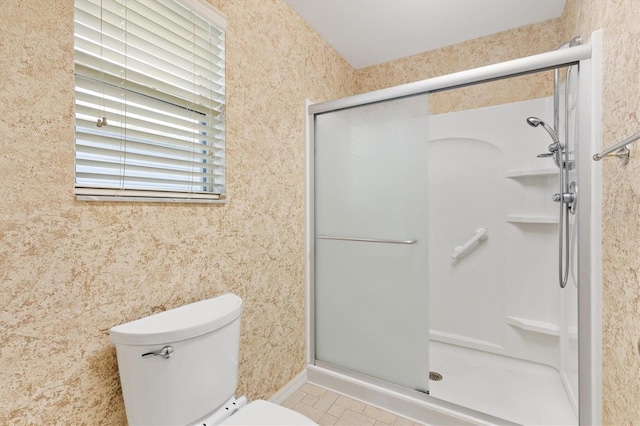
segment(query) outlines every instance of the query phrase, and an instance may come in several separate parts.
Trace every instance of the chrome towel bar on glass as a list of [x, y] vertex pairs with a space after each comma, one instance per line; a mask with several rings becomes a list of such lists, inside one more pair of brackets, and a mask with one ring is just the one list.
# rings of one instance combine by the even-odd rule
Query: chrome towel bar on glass
[[409, 245], [417, 243], [417, 240], [398, 240], [376, 239], [363, 238], [349, 237], [344, 237], [332, 236], [318, 235], [317, 238], [319, 239], [334, 240], [345, 241], [366, 242], [375, 243], [398, 244]]

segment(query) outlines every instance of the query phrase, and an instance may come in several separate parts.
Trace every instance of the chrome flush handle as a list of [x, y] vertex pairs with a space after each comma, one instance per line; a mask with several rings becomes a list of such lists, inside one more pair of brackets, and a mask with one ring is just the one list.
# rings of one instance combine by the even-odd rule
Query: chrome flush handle
[[159, 356], [163, 358], [164, 359], [168, 359], [173, 356], [174, 352], [173, 348], [170, 346], [166, 346], [161, 349], [161, 350], [142, 354], [142, 358], [149, 358]]

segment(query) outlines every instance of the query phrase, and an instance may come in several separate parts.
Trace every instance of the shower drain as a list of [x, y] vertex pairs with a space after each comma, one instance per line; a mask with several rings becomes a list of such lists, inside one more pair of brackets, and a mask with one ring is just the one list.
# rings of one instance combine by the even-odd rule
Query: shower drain
[[443, 379], [443, 376], [440, 374], [436, 372], [431, 371], [430, 373], [429, 371], [429, 379], [433, 381], [439, 381]]

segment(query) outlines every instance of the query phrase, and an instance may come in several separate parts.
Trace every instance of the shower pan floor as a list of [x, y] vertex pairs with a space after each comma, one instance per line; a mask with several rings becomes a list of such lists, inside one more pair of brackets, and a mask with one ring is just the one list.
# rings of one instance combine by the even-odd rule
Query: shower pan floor
[[558, 372], [550, 367], [530, 362], [434, 341], [430, 341], [430, 369], [442, 375], [442, 381], [430, 381], [430, 395], [434, 397], [517, 423], [525, 425], [577, 425], [577, 418], [565, 391]]

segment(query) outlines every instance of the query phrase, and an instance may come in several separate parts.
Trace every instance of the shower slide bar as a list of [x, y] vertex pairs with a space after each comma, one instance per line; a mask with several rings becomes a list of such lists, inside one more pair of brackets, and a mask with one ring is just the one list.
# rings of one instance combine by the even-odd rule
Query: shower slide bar
[[317, 238], [320, 239], [330, 240], [349, 241], [362, 242], [377, 243], [396, 244], [409, 245], [416, 244], [418, 240], [398, 240], [376, 239], [361, 238], [351, 237], [342, 237], [332, 236], [318, 235]]
[[464, 245], [455, 247], [451, 255], [451, 259], [456, 259], [459, 257], [464, 255], [475, 242], [480, 241], [485, 241], [488, 237], [488, 228], [478, 228], [475, 232], [473, 237], [467, 241]]
[[[604, 158], [614, 156], [619, 158], [623, 163], [623, 165], [627, 165], [629, 161], [630, 151], [627, 146], [629, 144], [640, 139], [640, 132], [638, 132], [633, 135], [605, 150], [599, 153], [593, 155], [593, 160], [598, 161]], [[618, 151], [614, 154], [610, 154], [614, 151]]]

